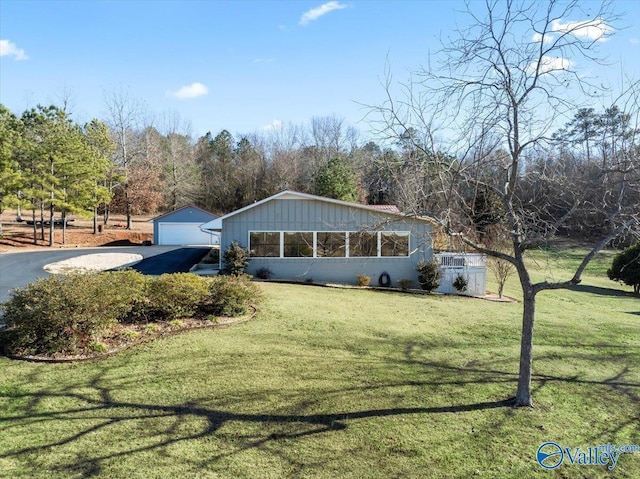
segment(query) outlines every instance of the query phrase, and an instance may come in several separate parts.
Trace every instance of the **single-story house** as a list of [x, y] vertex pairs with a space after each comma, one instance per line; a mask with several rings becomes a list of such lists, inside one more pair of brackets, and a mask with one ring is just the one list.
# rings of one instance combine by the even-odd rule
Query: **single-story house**
[[154, 244], [159, 245], [213, 245], [219, 243], [219, 235], [207, 230], [200, 229], [200, 225], [220, 217], [193, 205], [187, 205], [176, 210], [163, 214], [152, 219]]
[[320, 282], [331, 282], [353, 284], [357, 282], [357, 275], [364, 274], [370, 277], [372, 285], [397, 286], [400, 279], [410, 279], [415, 287], [419, 287], [416, 266], [420, 261], [429, 261], [434, 257], [433, 244], [436, 226], [431, 219], [403, 214], [396, 209], [353, 203], [287, 190], [247, 206], [202, 225], [202, 229], [221, 233], [220, 248], [223, 253], [234, 241], [249, 251], [250, 260], [247, 272], [255, 276], [261, 269], [270, 272], [273, 278]]

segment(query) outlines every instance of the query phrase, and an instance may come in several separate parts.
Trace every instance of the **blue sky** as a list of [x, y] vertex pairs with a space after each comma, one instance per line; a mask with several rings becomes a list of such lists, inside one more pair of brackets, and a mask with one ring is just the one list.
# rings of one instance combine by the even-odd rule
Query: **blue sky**
[[[359, 122], [366, 112], [358, 103], [379, 104], [385, 95], [381, 84], [387, 55], [395, 78], [405, 79], [408, 71], [426, 62], [428, 53], [439, 48], [439, 35], [447, 36], [457, 24], [463, 27], [463, 1], [161, 1], [30, 1], [0, 0], [0, 101], [16, 113], [38, 104], [58, 103], [65, 91], [70, 94], [75, 118], [80, 122], [105, 116], [104, 93], [122, 89], [146, 104], [153, 113], [174, 112], [191, 122], [194, 136], [226, 128], [234, 134], [255, 132], [279, 122], [306, 123], [314, 116], [337, 115], [366, 133], [367, 123]], [[624, 70], [636, 78], [640, 77], [640, 1], [614, 1], [615, 10], [624, 14], [624, 28], [601, 47], [613, 62], [622, 62]], [[619, 76], [619, 67], [602, 72], [603, 78]]]

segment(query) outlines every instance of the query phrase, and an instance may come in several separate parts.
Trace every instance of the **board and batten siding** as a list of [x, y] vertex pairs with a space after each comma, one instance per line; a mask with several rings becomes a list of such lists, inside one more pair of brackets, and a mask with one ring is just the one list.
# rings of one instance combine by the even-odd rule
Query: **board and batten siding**
[[409, 232], [409, 256], [336, 258], [332, 257], [312, 258], [251, 258], [247, 272], [254, 275], [260, 268], [267, 267], [277, 279], [307, 280], [355, 284], [358, 273], [370, 276], [372, 285], [378, 285], [380, 275], [384, 272], [389, 274], [393, 286], [397, 286], [398, 279], [405, 278], [413, 280], [414, 286], [418, 287], [416, 266], [419, 261], [429, 261], [433, 257], [432, 242], [433, 228], [427, 221], [378, 212], [310, 199], [293, 199], [277, 198], [239, 213], [229, 218], [223, 218], [221, 251], [225, 250], [234, 241], [248, 249], [250, 232], [265, 231], [303, 232], [360, 231], [388, 231]]

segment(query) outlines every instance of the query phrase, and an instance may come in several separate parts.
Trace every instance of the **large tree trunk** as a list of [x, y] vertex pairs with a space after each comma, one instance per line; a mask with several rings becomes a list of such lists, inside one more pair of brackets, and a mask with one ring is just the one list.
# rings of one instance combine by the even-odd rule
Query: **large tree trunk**
[[36, 245], [37, 245], [37, 232], [36, 215], [36, 211], [34, 207], [32, 210], [33, 234], [33, 244]]
[[125, 192], [124, 190], [125, 197], [125, 201], [126, 223], [126, 228], [127, 230], [131, 230], [131, 219], [132, 213], [131, 202], [129, 194], [128, 184], [125, 184]]
[[49, 209], [49, 219], [50, 223], [49, 234], [49, 246], [53, 246], [55, 242], [54, 231], [54, 207], [53, 203], [52, 203]]
[[40, 225], [41, 241], [45, 241], [45, 234], [44, 207], [44, 203], [45, 202], [41, 201], [40, 206]]
[[67, 223], [66, 219], [67, 217], [66, 212], [64, 209], [62, 212], [62, 244], [66, 246], [66, 227]]
[[97, 234], [98, 228], [98, 220], [97, 218], [98, 214], [97, 207], [94, 207], [93, 210], [93, 233], [94, 235]]
[[533, 332], [535, 311], [535, 294], [532, 287], [524, 292], [524, 303], [522, 324], [521, 345], [518, 383], [514, 407], [527, 406], [532, 407], [531, 392], [532, 360]]

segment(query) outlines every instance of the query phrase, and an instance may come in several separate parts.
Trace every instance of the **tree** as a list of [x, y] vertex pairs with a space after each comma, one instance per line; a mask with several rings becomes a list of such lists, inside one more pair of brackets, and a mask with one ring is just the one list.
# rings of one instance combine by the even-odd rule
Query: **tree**
[[186, 204], [193, 203], [198, 199], [198, 188], [200, 181], [200, 172], [195, 160], [193, 143], [190, 133], [190, 124], [182, 120], [177, 113], [164, 114], [162, 125], [163, 138], [161, 142], [162, 146], [162, 174], [165, 186], [165, 202], [168, 209], [173, 211]]
[[21, 129], [22, 127], [21, 121], [9, 110], [4, 105], [0, 104], [0, 238], [2, 235], [2, 214], [5, 208], [17, 205], [19, 200], [18, 195], [22, 184], [23, 178], [18, 160], [22, 139]]
[[55, 230], [54, 212], [66, 209], [68, 205], [66, 191], [67, 180], [75, 175], [79, 163], [82, 159], [83, 138], [80, 129], [75, 125], [64, 111], [55, 106], [44, 107], [39, 106], [23, 113], [22, 120], [25, 129], [23, 154], [21, 156], [21, 168], [24, 173], [33, 214], [34, 228], [34, 243], [37, 243], [35, 213], [36, 208], [40, 208], [41, 237], [44, 241], [45, 210], [48, 210], [49, 236], [49, 246], [54, 246]]
[[[412, 127], [421, 135], [408, 138], [415, 148], [431, 154], [437, 151], [437, 137], [446, 137], [458, 162], [438, 162], [434, 172], [440, 184], [437, 194], [443, 198], [443, 207], [432, 213], [449, 234], [454, 234], [475, 250], [509, 262], [515, 266], [523, 294], [523, 307], [519, 370], [514, 406], [532, 406], [531, 388], [533, 335], [537, 294], [545, 290], [571, 287], [580, 282], [582, 273], [592, 258], [613, 239], [626, 232], [640, 230], [640, 207], [630, 199], [639, 179], [640, 166], [637, 154], [630, 148], [597, 173], [575, 179], [556, 169], [547, 184], [552, 183], [563, 195], [538, 195], [536, 203], [525, 200], [524, 191], [537, 191], [537, 185], [549, 171], [527, 168], [537, 151], [545, 147], [555, 124], [578, 106], [585, 93], [600, 90], [599, 85], [591, 84], [573, 68], [579, 62], [597, 62], [598, 44], [612, 33], [610, 21], [615, 18], [605, 5], [585, 20], [578, 1], [563, 3], [551, 0], [543, 6], [535, 2], [486, 0], [483, 13], [474, 11], [478, 4], [468, 3], [470, 25], [445, 43], [436, 57], [441, 62], [419, 69], [405, 87], [405, 98], [398, 102], [391, 90], [391, 76], [387, 76], [387, 102], [372, 109], [380, 115], [379, 131], [384, 138], [407, 139], [402, 136]], [[594, 242], [571, 278], [564, 280], [549, 279], [537, 282], [531, 278], [525, 251], [547, 244], [579, 208], [595, 211], [605, 219], [606, 231]], [[464, 193], [478, 186], [491, 190], [502, 204], [504, 219], [501, 223], [504, 232], [510, 239], [509, 254], [493, 249], [478, 241]], [[633, 117], [637, 118], [638, 99], [627, 94]], [[595, 198], [593, 191], [603, 193], [602, 197]], [[495, 155], [501, 149], [507, 154]]]
[[357, 200], [358, 196], [358, 192], [356, 180], [356, 176], [348, 160], [342, 157], [334, 157], [328, 161], [326, 165], [320, 170], [315, 180], [315, 194], [331, 198], [352, 202]]
[[[108, 118], [107, 123], [110, 129], [113, 140], [116, 146], [113, 153], [113, 159], [117, 169], [111, 177], [118, 177], [124, 181], [116, 183], [113, 187], [121, 193], [118, 197], [121, 201], [126, 217], [126, 228], [131, 230], [135, 196], [131, 191], [133, 178], [130, 173], [132, 169], [141, 159], [141, 153], [140, 135], [143, 112], [142, 105], [132, 98], [124, 91], [120, 90], [105, 94], [105, 102]], [[137, 189], [145, 191], [148, 185], [137, 185]], [[151, 168], [147, 165], [143, 165], [142, 169], [147, 171]], [[133, 175], [138, 178], [145, 178], [149, 175]], [[158, 182], [153, 187], [157, 190]]]
[[626, 249], [615, 256], [611, 268], [607, 270], [607, 274], [610, 280], [623, 282], [628, 285], [632, 286], [635, 294], [640, 296], [640, 241]]
[[97, 222], [98, 214], [98, 207], [102, 204], [108, 204], [111, 200], [111, 191], [105, 184], [109, 174], [114, 167], [110, 157], [115, 146], [106, 124], [95, 119], [84, 126], [84, 134], [86, 143], [85, 158], [85, 169], [83, 181], [86, 186], [83, 190], [82, 205], [85, 209], [92, 211], [93, 217], [93, 234], [97, 234], [98, 228]]

